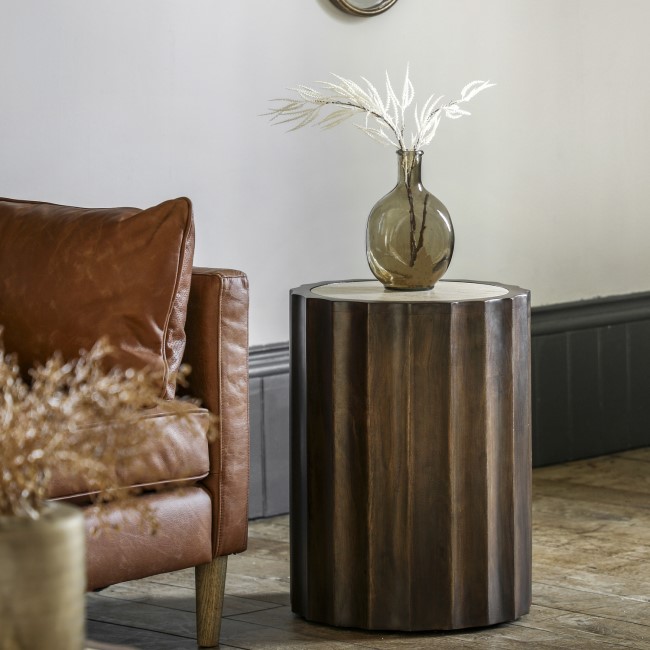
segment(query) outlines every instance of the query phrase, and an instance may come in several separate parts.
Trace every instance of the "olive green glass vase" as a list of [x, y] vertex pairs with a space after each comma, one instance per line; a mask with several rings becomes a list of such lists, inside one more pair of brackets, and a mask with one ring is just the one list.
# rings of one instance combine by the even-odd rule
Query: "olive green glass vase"
[[404, 290], [429, 290], [444, 275], [450, 263], [454, 247], [454, 232], [449, 213], [442, 202], [424, 188], [421, 181], [422, 151], [398, 151], [398, 182], [394, 189], [376, 203], [368, 217], [366, 243], [368, 263], [373, 274], [387, 289]]

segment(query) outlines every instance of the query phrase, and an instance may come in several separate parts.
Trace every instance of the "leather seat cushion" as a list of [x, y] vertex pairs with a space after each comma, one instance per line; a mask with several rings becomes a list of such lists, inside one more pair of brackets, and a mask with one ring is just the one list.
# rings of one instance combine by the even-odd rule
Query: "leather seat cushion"
[[151, 368], [159, 379], [161, 395], [172, 399], [175, 389], [174, 374], [180, 366], [185, 344], [184, 328], [191, 277], [194, 237], [191, 202], [184, 198], [171, 200], [146, 210], [131, 208], [90, 209], [0, 198], [0, 323], [4, 328], [5, 350], [16, 353], [23, 372], [36, 363], [43, 363], [56, 351], [61, 351], [67, 360], [76, 357], [81, 349], [88, 349], [105, 335], [116, 350], [106, 365], [126, 368]]
[[[139, 487], [146, 489], [175, 484], [191, 484], [207, 476], [209, 469], [209, 456], [207, 434], [209, 423], [209, 415], [207, 410], [196, 406], [188, 402], [181, 402], [183, 409], [183, 418], [178, 418], [171, 410], [169, 406], [156, 407], [143, 411], [142, 418], [147, 420], [147, 426], [151, 427], [152, 444], [148, 445], [141, 455], [125, 466], [118, 466], [117, 471], [120, 485], [124, 487]], [[77, 503], [88, 503], [95, 492], [83, 474], [67, 474], [55, 467], [50, 482], [48, 498], [55, 499], [73, 500]]]

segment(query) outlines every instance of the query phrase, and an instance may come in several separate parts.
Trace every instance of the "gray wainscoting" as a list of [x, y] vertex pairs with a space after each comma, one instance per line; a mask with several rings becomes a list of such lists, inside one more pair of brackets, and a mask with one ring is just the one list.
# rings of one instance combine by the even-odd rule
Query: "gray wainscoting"
[[289, 508], [289, 343], [281, 343], [272, 345], [252, 347], [250, 353], [250, 417], [251, 439], [251, 462], [249, 512], [251, 518], [267, 517], [287, 513]]
[[[533, 463], [537, 466], [570, 461], [650, 445], [650, 292], [534, 308], [531, 317], [532, 341]], [[250, 518], [266, 517], [289, 512], [289, 343], [251, 347], [250, 359], [251, 470]]]
[[650, 292], [535, 308], [532, 315], [533, 463], [538, 466], [592, 457], [650, 445]]

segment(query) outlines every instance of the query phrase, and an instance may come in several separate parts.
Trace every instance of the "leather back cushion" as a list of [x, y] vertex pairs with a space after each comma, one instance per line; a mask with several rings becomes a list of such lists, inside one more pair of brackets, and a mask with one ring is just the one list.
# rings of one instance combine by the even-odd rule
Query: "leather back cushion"
[[145, 210], [131, 208], [89, 209], [0, 198], [0, 325], [4, 326], [5, 349], [9, 352], [17, 352], [22, 369], [45, 361], [58, 349], [67, 359], [77, 356], [80, 349], [89, 349], [101, 336], [107, 336], [116, 350], [107, 364], [137, 368], [150, 367], [160, 379], [161, 395], [172, 399], [175, 389], [173, 375], [180, 365], [185, 345], [184, 326], [191, 278], [194, 238], [191, 202], [183, 197]]

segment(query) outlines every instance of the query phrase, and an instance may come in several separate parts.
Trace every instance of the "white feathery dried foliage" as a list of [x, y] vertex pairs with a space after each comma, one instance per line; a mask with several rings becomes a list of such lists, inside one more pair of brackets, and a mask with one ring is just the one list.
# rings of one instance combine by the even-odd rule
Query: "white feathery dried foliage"
[[[478, 80], [470, 82], [462, 90], [459, 98], [447, 103], [442, 103], [443, 96], [431, 95], [419, 110], [416, 103], [413, 112], [414, 129], [407, 144], [406, 135], [407, 109], [413, 104], [415, 97], [414, 89], [409, 77], [408, 65], [403, 86], [400, 96], [395, 92], [387, 71], [385, 97], [383, 98], [373, 84], [362, 76], [362, 85], [333, 73], [336, 82], [323, 81], [318, 83], [319, 88], [300, 85], [292, 89], [298, 97], [271, 100], [282, 104], [272, 107], [267, 114], [274, 124], [294, 124], [290, 132], [312, 124], [328, 130], [357, 115], [363, 116], [363, 122], [353, 124], [373, 139], [385, 145], [390, 145], [402, 150], [417, 150], [429, 144], [435, 135], [442, 118], [456, 119], [471, 114], [461, 106], [482, 91], [495, 85], [487, 81]], [[320, 112], [330, 109], [324, 116]]]

